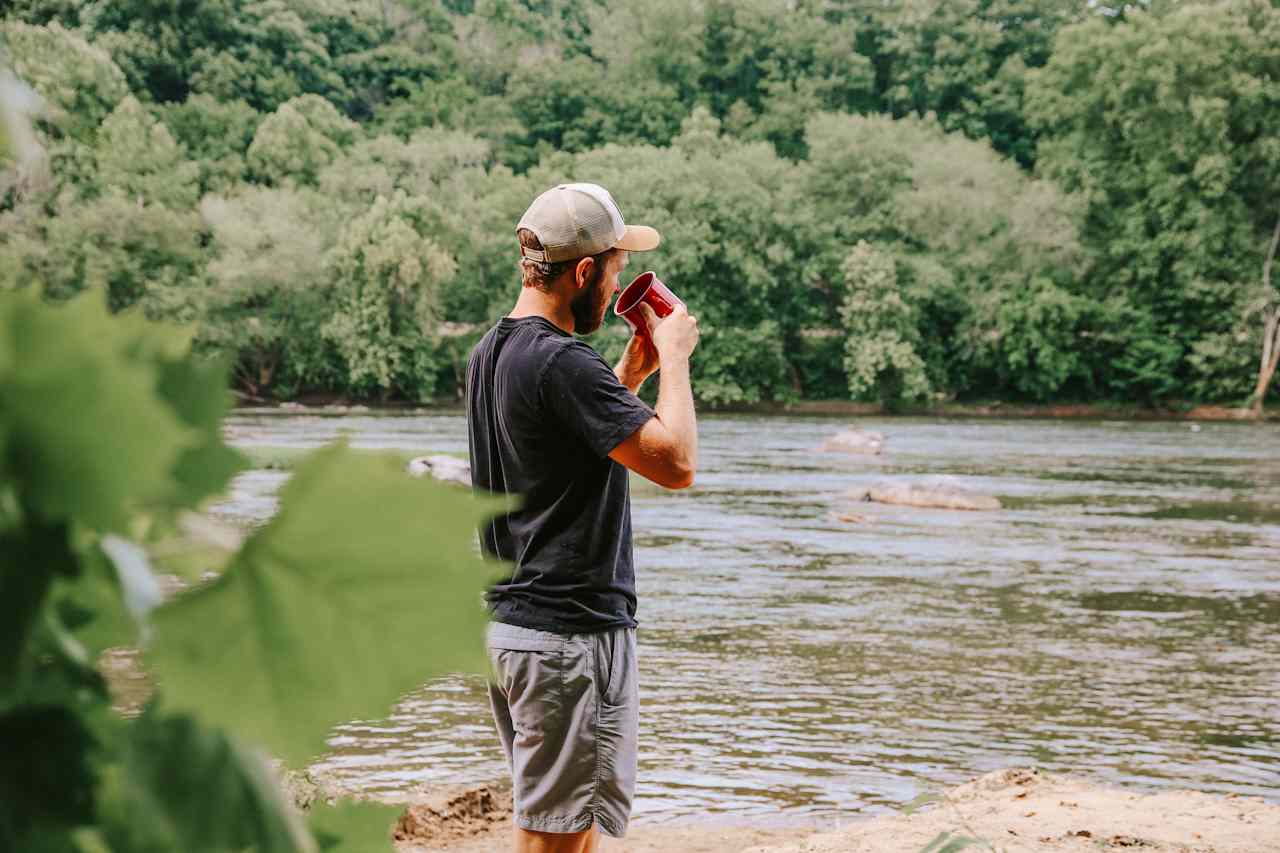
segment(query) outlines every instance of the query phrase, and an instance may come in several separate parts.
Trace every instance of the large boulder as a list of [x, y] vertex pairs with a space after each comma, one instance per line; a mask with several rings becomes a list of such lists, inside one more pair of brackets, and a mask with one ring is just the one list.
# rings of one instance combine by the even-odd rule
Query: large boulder
[[820, 449], [825, 452], [835, 452], [876, 455], [882, 452], [886, 439], [882, 433], [857, 429], [851, 429], [842, 431], [827, 439]]
[[409, 461], [407, 469], [412, 476], [418, 477], [429, 476], [440, 481], [471, 487], [472, 481], [469, 463], [465, 460], [445, 455], [419, 456]]
[[952, 477], [935, 477], [920, 481], [886, 481], [855, 491], [851, 496], [856, 499], [889, 504], [931, 508], [967, 510], [997, 510], [1003, 506], [998, 498], [976, 492], [962, 485]]

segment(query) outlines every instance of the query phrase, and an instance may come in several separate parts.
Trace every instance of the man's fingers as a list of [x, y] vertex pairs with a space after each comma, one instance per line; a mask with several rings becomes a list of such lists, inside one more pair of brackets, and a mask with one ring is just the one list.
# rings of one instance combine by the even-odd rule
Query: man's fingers
[[653, 308], [646, 303], [642, 302], [636, 307], [638, 307], [647, 327], [651, 330], [656, 326], [659, 320]]

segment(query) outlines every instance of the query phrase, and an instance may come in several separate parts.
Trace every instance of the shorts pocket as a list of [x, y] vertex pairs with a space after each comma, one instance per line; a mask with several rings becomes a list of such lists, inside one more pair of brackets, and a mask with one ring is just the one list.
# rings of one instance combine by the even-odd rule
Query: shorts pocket
[[596, 645], [596, 662], [597, 678], [601, 691], [601, 700], [604, 704], [615, 707], [628, 704], [630, 695], [636, 690], [637, 669], [634, 648], [634, 634], [627, 630], [623, 629], [599, 635]]

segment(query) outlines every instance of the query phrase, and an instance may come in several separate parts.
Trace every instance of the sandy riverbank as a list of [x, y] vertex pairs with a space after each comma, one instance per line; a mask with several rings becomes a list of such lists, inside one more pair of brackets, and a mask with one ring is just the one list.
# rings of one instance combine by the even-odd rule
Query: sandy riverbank
[[[917, 812], [854, 820], [834, 830], [688, 823], [681, 826], [635, 826], [624, 841], [607, 840], [601, 853], [916, 853], [942, 835], [980, 839], [991, 846], [974, 845], [969, 850], [1081, 852], [1130, 849], [1144, 853], [1280, 853], [1280, 806], [1256, 798], [1209, 795], [1186, 790], [1149, 794], [1107, 788], [1079, 779], [1047, 775], [1023, 768], [993, 772], [956, 788]], [[492, 853], [508, 849], [510, 795], [485, 788], [447, 793], [411, 807], [397, 828], [400, 853]]]

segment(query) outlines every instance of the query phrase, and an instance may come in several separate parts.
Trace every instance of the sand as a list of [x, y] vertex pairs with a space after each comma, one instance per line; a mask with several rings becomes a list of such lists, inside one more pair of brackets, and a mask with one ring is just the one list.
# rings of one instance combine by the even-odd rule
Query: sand
[[934, 806], [910, 815], [894, 815], [856, 822], [836, 831], [817, 833], [794, 845], [760, 845], [741, 853], [892, 853], [922, 850], [943, 833], [986, 841], [989, 847], [973, 845], [967, 850], [1032, 851], [1077, 851], [1128, 850], [1143, 853], [1273, 853], [1280, 850], [1280, 807], [1255, 798], [1214, 796], [1190, 791], [1143, 794], [1106, 788], [1073, 778], [1050, 776], [1028, 769], [1009, 769], [988, 774], [952, 790]]
[[[1146, 794], [1103, 787], [1078, 778], [1045, 775], [1035, 770], [1016, 768], [990, 773], [958, 787], [914, 813], [855, 819], [836, 829], [707, 824], [633, 826], [625, 840], [605, 839], [601, 853], [918, 853], [941, 836], [984, 841], [965, 850], [1030, 851], [1132, 851], [1136, 853], [1280, 853], [1280, 806], [1252, 797], [1216, 796], [1186, 790]], [[499, 789], [481, 787], [440, 792], [410, 807], [397, 828], [397, 846], [402, 853], [498, 853], [510, 846], [510, 794]]]

